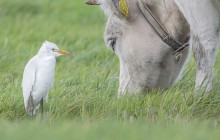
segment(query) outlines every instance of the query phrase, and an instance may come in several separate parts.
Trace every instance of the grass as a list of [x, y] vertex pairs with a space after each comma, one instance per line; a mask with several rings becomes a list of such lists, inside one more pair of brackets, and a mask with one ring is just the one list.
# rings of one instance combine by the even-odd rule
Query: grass
[[[91, 7], [84, 5], [83, 1], [60, 0], [38, 0], [34, 1], [20, 0], [9, 1], [7, 0], [0, 0], [0, 126], [0, 139], [24, 139], [29, 137], [32, 139], [39, 139], [43, 137], [46, 139], [98, 139], [166, 139], [172, 140], [182, 139], [217, 140], [220, 136], [220, 107], [219, 78], [215, 79], [213, 93], [203, 98], [194, 99], [193, 92], [195, 73], [195, 66], [192, 59], [186, 69], [186, 76], [177, 84], [165, 91], [152, 91], [145, 96], [127, 97], [118, 100], [117, 95], [119, 68], [119, 63], [117, 57], [105, 47], [103, 40], [103, 33], [106, 19], [99, 8]], [[21, 79], [25, 65], [30, 58], [35, 55], [44, 40], [48, 40], [57, 43], [61, 48], [72, 52], [72, 55], [59, 58], [56, 67], [56, 77], [54, 87], [51, 91], [49, 96], [49, 100], [45, 107], [47, 113], [33, 120], [25, 114], [21, 86]], [[216, 65], [216, 77], [219, 77], [219, 72], [220, 68]], [[216, 63], [220, 62], [219, 55]]]
[[181, 124], [171, 124], [162, 127], [161, 124], [152, 124], [144, 123], [139, 121], [133, 124], [130, 124], [116, 121], [86, 122], [66, 121], [58, 122], [48, 125], [49, 124], [44, 124], [40, 121], [36, 121], [32, 122], [22, 122], [22, 127], [20, 122], [13, 126], [10, 126], [11, 123], [5, 122], [1, 123], [1, 127], [4, 127], [4, 129], [0, 128], [1, 139], [14, 139], [10, 132], [13, 132], [13, 135], [16, 135], [16, 139], [25, 139], [30, 138], [34, 140], [42, 139], [42, 137], [45, 139], [75, 139], [79, 140], [92, 139], [98, 139], [113, 140], [111, 139], [119, 140], [124, 139], [128, 140], [139, 139], [156, 139], [183, 140], [188, 139], [209, 140], [207, 139], [214, 140], [219, 140], [219, 130], [211, 126], [207, 127], [207, 124], [184, 124], [184, 126]]

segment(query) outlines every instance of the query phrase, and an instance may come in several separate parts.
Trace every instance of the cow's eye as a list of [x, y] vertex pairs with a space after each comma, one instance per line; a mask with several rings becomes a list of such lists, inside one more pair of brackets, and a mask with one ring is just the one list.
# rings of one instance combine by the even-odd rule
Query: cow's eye
[[113, 51], [115, 51], [116, 42], [116, 38], [112, 38], [111, 43], [110, 41], [110, 45]]
[[117, 40], [116, 37], [111, 37], [107, 39], [107, 46], [113, 50], [114, 52], [115, 50], [116, 45], [117, 41], [116, 43]]

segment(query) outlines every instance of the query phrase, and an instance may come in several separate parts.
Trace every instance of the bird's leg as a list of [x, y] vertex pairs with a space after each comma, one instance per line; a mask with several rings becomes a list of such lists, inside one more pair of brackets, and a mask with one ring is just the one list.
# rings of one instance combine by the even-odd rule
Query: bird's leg
[[40, 102], [41, 108], [41, 113], [43, 114], [44, 111], [43, 106], [43, 97]]
[[26, 110], [29, 115], [33, 117], [34, 115], [35, 117], [34, 108], [34, 103], [32, 95], [30, 94], [28, 101], [27, 109]]

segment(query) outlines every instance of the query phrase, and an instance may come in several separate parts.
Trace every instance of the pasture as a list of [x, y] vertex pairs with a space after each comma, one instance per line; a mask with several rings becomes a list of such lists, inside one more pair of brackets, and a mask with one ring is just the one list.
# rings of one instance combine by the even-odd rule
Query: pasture
[[[23, 0], [0, 0], [0, 127], [0, 140], [15, 139], [39, 139], [43, 137], [46, 139], [88, 139], [93, 140], [102, 139], [110, 140], [133, 139], [145, 139], [184, 140], [188, 139], [197, 140], [218, 140], [220, 136], [220, 72], [220, 54], [216, 60], [214, 89], [210, 94], [203, 97], [195, 97], [194, 93], [195, 65], [192, 57], [185, 71], [186, 76], [179, 82], [167, 90], [161, 91], [152, 91], [146, 95], [134, 96], [127, 96], [117, 100], [117, 94], [119, 70], [119, 63], [115, 54], [106, 48], [103, 39], [103, 33], [106, 19], [105, 16], [98, 7], [92, 7], [85, 5], [83, 0], [37, 0], [33, 1]], [[48, 103], [45, 104], [45, 114], [34, 119], [26, 115], [24, 109], [21, 85], [23, 70], [29, 59], [37, 53], [41, 45], [44, 40], [48, 40], [56, 43], [62, 49], [70, 51], [71, 55], [58, 58], [56, 66], [56, 71], [54, 87], [50, 92]]]

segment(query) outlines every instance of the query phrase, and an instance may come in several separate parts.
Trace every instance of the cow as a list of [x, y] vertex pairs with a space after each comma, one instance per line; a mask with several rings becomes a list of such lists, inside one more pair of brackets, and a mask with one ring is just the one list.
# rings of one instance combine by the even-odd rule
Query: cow
[[[105, 30], [104, 37], [107, 46], [118, 56], [120, 63], [120, 83], [118, 91], [118, 95], [119, 97], [126, 94], [135, 94], [154, 89], [166, 89], [181, 78], [184, 67], [189, 57], [189, 51], [192, 48], [196, 62], [196, 72], [195, 89], [204, 88], [206, 92], [212, 91], [212, 83], [214, 75], [214, 66], [217, 49], [220, 39], [220, 0], [87, 0], [86, 4], [95, 5], [100, 5], [108, 18]], [[170, 42], [160, 36], [161, 33], [157, 32], [158, 28], [153, 26], [158, 26], [161, 25], [161, 30], [165, 30], [174, 42], [180, 42], [186, 45], [188, 41], [190, 45], [180, 50], [176, 50], [168, 44]], [[150, 16], [146, 16], [146, 12], [147, 11]], [[146, 10], [141, 9], [141, 5]]]

